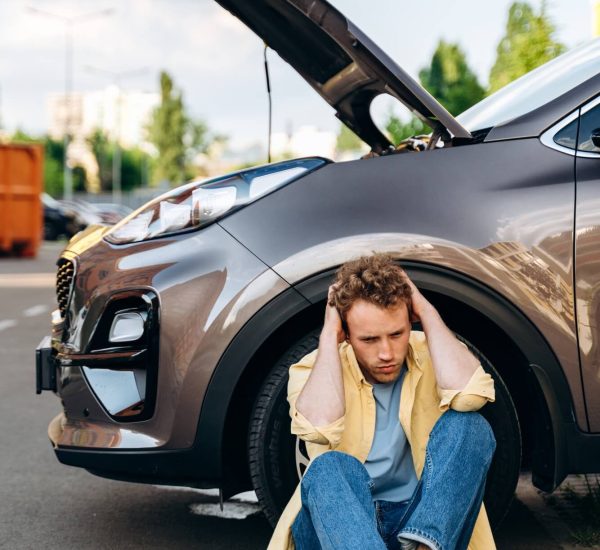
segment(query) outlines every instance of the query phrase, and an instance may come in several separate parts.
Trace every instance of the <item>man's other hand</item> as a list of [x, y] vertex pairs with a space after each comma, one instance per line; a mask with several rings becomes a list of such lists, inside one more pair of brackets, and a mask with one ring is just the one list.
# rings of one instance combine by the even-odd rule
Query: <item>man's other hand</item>
[[335, 334], [338, 344], [342, 342], [346, 339], [346, 335], [344, 331], [341, 317], [335, 305], [334, 297], [334, 293], [337, 289], [337, 285], [330, 285], [328, 291], [328, 295], [326, 307], [324, 324], [322, 333], [331, 336]]
[[431, 303], [427, 300], [404, 271], [404, 276], [408, 285], [411, 287], [411, 300], [412, 304], [411, 311], [412, 309], [411, 322], [423, 322], [423, 317], [431, 313], [434, 308]]

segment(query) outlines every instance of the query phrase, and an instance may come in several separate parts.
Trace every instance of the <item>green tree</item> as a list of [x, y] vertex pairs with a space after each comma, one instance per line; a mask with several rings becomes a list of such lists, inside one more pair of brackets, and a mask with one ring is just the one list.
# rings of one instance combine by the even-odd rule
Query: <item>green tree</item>
[[43, 141], [45, 149], [44, 162], [44, 188], [49, 194], [56, 198], [62, 197], [64, 189], [64, 140], [55, 140], [46, 135]]
[[156, 160], [154, 173], [156, 182], [165, 180], [177, 184], [183, 182], [185, 175], [186, 147], [184, 141], [187, 122], [183, 102], [182, 93], [174, 89], [174, 82], [168, 73], [163, 71], [160, 75], [161, 103], [154, 111], [149, 128], [149, 139], [156, 147], [158, 151], [158, 159]]
[[[100, 186], [103, 191], [112, 191], [113, 185], [113, 169], [114, 145], [101, 130], [97, 129], [86, 139], [96, 159], [98, 165], [99, 173]], [[148, 155], [138, 148], [127, 149], [121, 147], [121, 187], [123, 191], [127, 192], [146, 183], [145, 178], [145, 174], [149, 165], [149, 159]]]
[[224, 139], [220, 136], [210, 136], [206, 124], [202, 121], [194, 120], [187, 115], [183, 99], [182, 92], [176, 89], [172, 77], [164, 71], [160, 74], [161, 103], [154, 111], [148, 129], [149, 140], [154, 144], [158, 151], [158, 156], [154, 168], [154, 183], [166, 180], [173, 184], [179, 184], [190, 174], [188, 167], [190, 162], [197, 153], [206, 151], [212, 140], [217, 139]]
[[86, 171], [84, 167], [79, 165], [75, 165], [72, 170], [72, 183], [74, 192], [85, 192], [87, 183], [87, 175]]
[[496, 61], [491, 70], [489, 81], [489, 93], [494, 92], [512, 81], [564, 52], [566, 47], [554, 38], [555, 27], [546, 13], [546, 2], [543, 1], [539, 13], [534, 12], [533, 8], [526, 2], [515, 2], [510, 6], [505, 35], [498, 44]]
[[[440, 40], [432, 57], [430, 65], [419, 72], [421, 83], [451, 114], [457, 115], [482, 99], [485, 95], [485, 91], [468, 65], [465, 54], [458, 45]], [[385, 129], [392, 142], [396, 145], [404, 139], [421, 134], [430, 134], [432, 129], [418, 118], [413, 116], [407, 122], [390, 110], [385, 123]]]
[[413, 116], [408, 122], [404, 121], [392, 111], [390, 109], [385, 126], [387, 133], [393, 144], [398, 145], [403, 140], [407, 138], [422, 134], [427, 134], [431, 132], [431, 128], [419, 119]]
[[440, 40], [434, 53], [429, 67], [422, 69], [419, 73], [419, 77], [423, 86], [453, 115], [457, 115], [481, 100], [485, 94], [485, 90], [479, 83], [476, 76], [468, 66], [464, 52], [458, 45]]
[[88, 144], [96, 160], [98, 167], [98, 174], [101, 191], [108, 191], [112, 190], [112, 153], [111, 146], [105, 133], [101, 129], [96, 129], [87, 139]]
[[135, 188], [146, 185], [148, 182], [146, 181], [147, 169], [149, 166], [149, 157], [145, 152], [138, 148], [132, 148], [121, 150], [121, 167], [122, 173], [121, 180], [121, 184], [123, 191], [130, 191]]

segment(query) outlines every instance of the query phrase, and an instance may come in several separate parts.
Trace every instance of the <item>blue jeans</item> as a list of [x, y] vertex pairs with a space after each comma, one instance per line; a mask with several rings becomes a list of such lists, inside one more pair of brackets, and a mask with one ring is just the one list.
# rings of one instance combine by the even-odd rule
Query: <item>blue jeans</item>
[[336, 451], [328, 452], [316, 458], [308, 469], [301, 483], [302, 508], [292, 527], [292, 533], [297, 550], [328, 550], [351, 549], [388, 550], [402, 548], [400, 541], [416, 541], [436, 550], [465, 550], [468, 545], [484, 494], [486, 477], [495, 448], [495, 440], [490, 426], [482, 416], [474, 412], [463, 413], [450, 410], [441, 416], [432, 430], [427, 447], [422, 475], [411, 499], [401, 503], [381, 501], [373, 502], [370, 489], [372, 483], [364, 466], [355, 457]]

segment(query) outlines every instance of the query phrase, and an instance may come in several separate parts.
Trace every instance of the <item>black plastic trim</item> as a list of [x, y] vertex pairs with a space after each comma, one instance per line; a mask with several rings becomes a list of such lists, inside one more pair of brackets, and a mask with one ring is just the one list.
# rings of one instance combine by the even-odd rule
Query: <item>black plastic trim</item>
[[195, 460], [195, 455], [193, 449], [171, 450], [131, 450], [127, 451], [113, 450], [85, 450], [74, 448], [59, 447], [54, 449], [58, 460], [63, 464], [83, 468], [98, 476], [125, 481], [157, 484], [178, 484], [208, 488], [218, 487], [218, 482], [205, 478], [203, 482], [198, 479], [199, 472]]
[[[61, 366], [86, 366], [90, 368], [108, 368], [116, 370], [118, 365], [121, 369], [142, 368], [146, 370], [146, 393], [141, 413], [129, 416], [115, 416], [104, 409], [111, 419], [121, 423], [139, 422], [151, 418], [155, 411], [158, 378], [160, 311], [159, 297], [156, 291], [145, 288], [116, 291], [111, 294], [106, 301], [94, 327], [84, 354], [59, 353], [58, 358]], [[145, 311], [147, 316], [144, 326], [144, 334], [138, 340], [116, 347], [108, 342], [108, 335], [114, 316], [118, 311]], [[88, 383], [91, 392], [95, 394], [90, 384]], [[101, 400], [96, 396], [97, 401], [102, 404]], [[109, 348], [113, 353], [106, 353]]]
[[221, 358], [209, 383], [202, 406], [198, 423], [195, 446], [202, 450], [199, 469], [208, 473], [210, 477], [221, 478], [223, 474], [223, 448], [227, 415], [235, 388], [246, 366], [252, 357], [275, 330], [287, 321], [309, 307], [310, 303], [291, 287], [275, 298], [255, 314], [236, 335]]
[[52, 353], [51, 340], [50, 336], [45, 336], [37, 347], [35, 352], [36, 358], [36, 394], [40, 394], [46, 390], [56, 392], [56, 367], [55, 360]]
[[[128, 289], [112, 293], [107, 299], [93, 329], [92, 333], [84, 352], [86, 354], [101, 354], [109, 350], [114, 351], [131, 351], [145, 349], [149, 349], [154, 339], [158, 334], [158, 296], [155, 291], [147, 289]], [[144, 323], [144, 333], [138, 340], [116, 345], [109, 341], [109, 333], [114, 318], [117, 313], [128, 312], [146, 312], [147, 317]]]

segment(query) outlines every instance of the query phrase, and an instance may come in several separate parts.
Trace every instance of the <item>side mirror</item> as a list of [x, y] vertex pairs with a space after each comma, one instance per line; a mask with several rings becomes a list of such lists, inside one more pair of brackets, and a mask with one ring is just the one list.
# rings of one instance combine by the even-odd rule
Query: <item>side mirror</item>
[[591, 139], [595, 147], [600, 148], [600, 128], [595, 128], [591, 133]]

